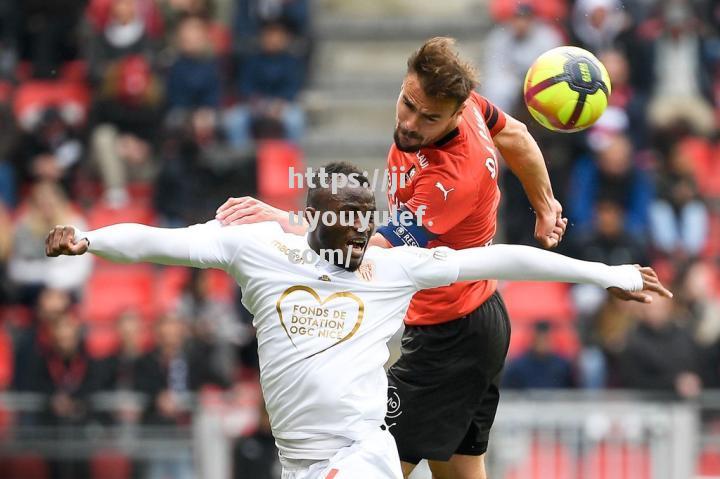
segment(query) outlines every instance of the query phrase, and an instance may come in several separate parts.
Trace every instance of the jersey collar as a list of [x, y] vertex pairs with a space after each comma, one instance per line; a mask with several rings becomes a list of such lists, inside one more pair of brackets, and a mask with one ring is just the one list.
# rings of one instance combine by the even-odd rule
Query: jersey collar
[[441, 148], [444, 146], [460, 134], [460, 130], [457, 126], [456, 128], [452, 130], [445, 135], [432, 145], [435, 148]]

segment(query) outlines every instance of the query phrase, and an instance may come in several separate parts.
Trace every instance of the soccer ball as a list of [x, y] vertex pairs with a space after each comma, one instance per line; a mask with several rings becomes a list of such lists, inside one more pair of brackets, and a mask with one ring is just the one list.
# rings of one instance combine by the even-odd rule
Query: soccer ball
[[550, 50], [539, 56], [528, 71], [524, 83], [524, 99], [530, 113], [537, 121], [550, 130], [561, 132], [576, 132], [589, 127], [601, 116], [607, 106], [611, 90], [611, 84], [606, 68], [592, 53], [580, 48], [569, 46], [562, 46]]

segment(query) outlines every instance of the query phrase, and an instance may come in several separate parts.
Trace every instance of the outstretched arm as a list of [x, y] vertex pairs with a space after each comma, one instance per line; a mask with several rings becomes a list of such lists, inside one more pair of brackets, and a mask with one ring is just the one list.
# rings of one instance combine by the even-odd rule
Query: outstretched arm
[[82, 232], [71, 226], [58, 226], [51, 230], [46, 240], [46, 252], [47, 256], [77, 255], [89, 252], [116, 262], [150, 262], [160, 264], [190, 266], [205, 268], [212, 267], [223, 268], [232, 261], [233, 249], [222, 237], [227, 235], [223, 229], [209, 224], [175, 229], [156, 228], [139, 224], [124, 223], [110, 226], [87, 232]]
[[537, 248], [517, 245], [494, 245], [489, 247], [471, 248], [451, 252], [452, 258], [459, 267], [458, 281], [489, 279], [534, 281], [550, 281], [594, 284], [606, 289], [622, 299], [646, 302], [651, 301], [650, 291], [672, 298], [671, 292], [664, 288], [651, 268], [641, 268], [631, 265], [611, 266], [601, 263], [582, 261]]

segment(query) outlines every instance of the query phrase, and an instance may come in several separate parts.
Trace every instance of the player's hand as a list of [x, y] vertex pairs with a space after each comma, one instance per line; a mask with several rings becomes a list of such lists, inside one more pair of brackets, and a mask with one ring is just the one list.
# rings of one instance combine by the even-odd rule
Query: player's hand
[[549, 249], [557, 247], [561, 241], [565, 232], [568, 220], [562, 217], [562, 207], [558, 200], [553, 198], [549, 210], [545, 212], [541, 213], [536, 212], [535, 238], [540, 243], [542, 247]]
[[56, 257], [62, 255], [81, 255], [87, 252], [89, 245], [86, 239], [76, 242], [75, 233], [75, 228], [71, 226], [55, 226], [49, 233], [46, 239], [46, 255], [50, 257]]
[[253, 197], [245, 196], [246, 197], [235, 198], [231, 197], [222, 205], [218, 209], [216, 213], [216, 219], [225, 225], [238, 225], [255, 223], [267, 221], [276, 221], [280, 222], [283, 216], [287, 217], [288, 213], [284, 211], [269, 205]]
[[663, 286], [659, 280], [655, 271], [649, 267], [642, 267], [635, 265], [640, 271], [643, 281], [643, 290], [635, 292], [628, 291], [615, 287], [608, 288], [608, 291], [616, 297], [623, 300], [630, 301], [636, 301], [644, 303], [648, 303], [652, 302], [652, 295], [649, 293], [655, 293], [663, 297], [672, 298], [673, 294]]

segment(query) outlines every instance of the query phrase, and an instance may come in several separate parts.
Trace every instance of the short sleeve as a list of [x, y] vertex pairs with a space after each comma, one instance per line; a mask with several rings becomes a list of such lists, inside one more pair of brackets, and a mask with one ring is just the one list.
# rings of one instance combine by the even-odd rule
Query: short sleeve
[[486, 98], [478, 95], [478, 99], [484, 119], [490, 133], [493, 137], [505, 127], [506, 123], [506, 117], [504, 112], [493, 104]]
[[394, 259], [398, 262], [409, 278], [418, 290], [433, 288], [449, 285], [457, 280], [460, 268], [454, 255], [449, 254], [453, 251], [445, 247], [441, 247], [429, 249], [404, 246], [389, 250], [389, 254], [398, 255]]
[[444, 234], [462, 221], [468, 215], [470, 210], [469, 205], [474, 205], [477, 198], [476, 185], [472, 182], [450, 175], [429, 174], [420, 176], [417, 180], [412, 197], [405, 205], [415, 216], [416, 220], [426, 229], [435, 235], [440, 235]]

